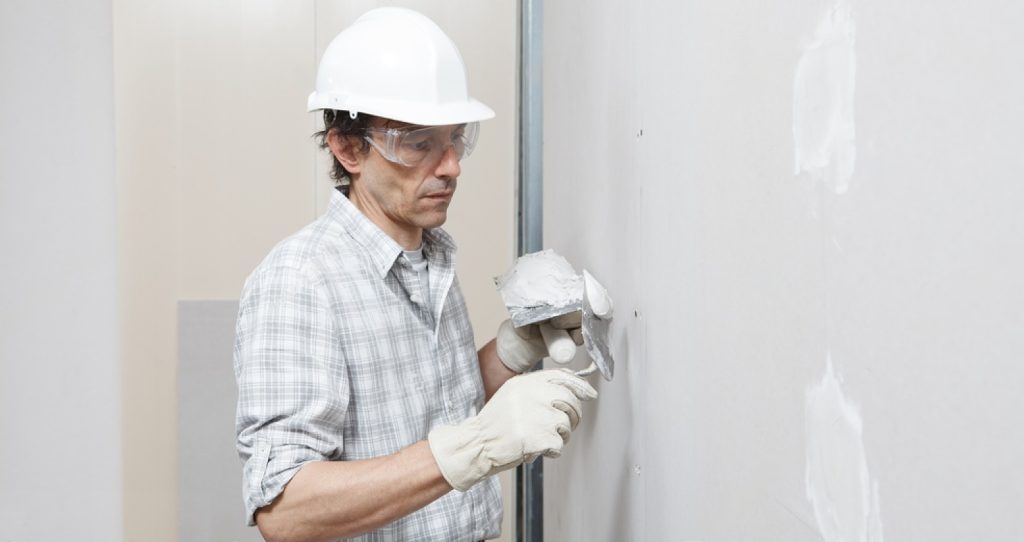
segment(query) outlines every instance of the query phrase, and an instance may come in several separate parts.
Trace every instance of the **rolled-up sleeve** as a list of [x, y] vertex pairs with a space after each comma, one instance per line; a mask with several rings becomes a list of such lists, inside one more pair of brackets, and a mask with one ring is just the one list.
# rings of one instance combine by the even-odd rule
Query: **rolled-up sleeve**
[[315, 273], [300, 267], [272, 266], [262, 268], [247, 280], [240, 302], [234, 353], [234, 367], [239, 395], [236, 418], [237, 449], [243, 464], [243, 492], [248, 524], [253, 525], [256, 510], [271, 503], [306, 462], [339, 459], [343, 450], [343, 423], [349, 398], [347, 373], [337, 336], [337, 326], [322, 282]]

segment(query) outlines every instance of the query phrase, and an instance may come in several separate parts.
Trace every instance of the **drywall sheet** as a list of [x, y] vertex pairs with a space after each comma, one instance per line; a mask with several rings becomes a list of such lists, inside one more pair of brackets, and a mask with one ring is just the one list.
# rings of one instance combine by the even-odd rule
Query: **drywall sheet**
[[618, 363], [615, 381], [605, 382], [563, 457], [545, 466], [545, 537], [561, 541], [939, 541], [1024, 539], [1024, 265], [1024, 37], [1024, 4], [997, 1], [947, 2], [861, 0], [756, 2], [555, 1], [544, 5], [545, 243], [604, 281], [617, 303], [612, 333]]
[[178, 474], [178, 527], [180, 540], [241, 541], [262, 541], [257, 529], [246, 526], [241, 484], [241, 465], [235, 449], [234, 428], [237, 391], [233, 371], [234, 328], [238, 309], [238, 301], [183, 301], [178, 303], [179, 355], [178, 378]]
[[0, 1], [0, 540], [6, 542], [74, 540], [121, 542], [123, 515], [119, 333], [115, 169], [114, 97], [110, 2], [105, 0], [63, 1]]

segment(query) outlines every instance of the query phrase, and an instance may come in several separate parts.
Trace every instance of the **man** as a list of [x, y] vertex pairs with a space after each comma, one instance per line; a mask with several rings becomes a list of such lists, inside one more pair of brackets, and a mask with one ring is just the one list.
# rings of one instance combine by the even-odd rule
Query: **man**
[[566, 371], [539, 371], [520, 376], [548, 354], [535, 329], [515, 330], [505, 321], [494, 339], [478, 352], [454, 269], [455, 245], [442, 226], [457, 183], [461, 161], [477, 142], [478, 122], [494, 116], [492, 110], [467, 95], [464, 65], [453, 43], [430, 19], [404, 8], [379, 8], [364, 15], [332, 42], [324, 54], [308, 109], [324, 111], [325, 128], [320, 141], [334, 158], [333, 176], [340, 182], [325, 215], [278, 245], [248, 278], [241, 299], [235, 354], [239, 398], [237, 419], [238, 449], [244, 464], [244, 496], [249, 520], [269, 540], [479, 540], [499, 535], [502, 508], [495, 474], [542, 455], [556, 457], [581, 417], [581, 401], [597, 397], [588, 382]]

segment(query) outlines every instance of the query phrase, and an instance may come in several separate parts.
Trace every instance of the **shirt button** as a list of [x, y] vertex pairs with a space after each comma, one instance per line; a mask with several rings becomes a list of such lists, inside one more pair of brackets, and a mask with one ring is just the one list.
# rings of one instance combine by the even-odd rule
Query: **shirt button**
[[414, 294], [415, 295], [410, 296], [410, 300], [414, 303], [419, 304], [420, 302], [421, 301], [419, 296]]

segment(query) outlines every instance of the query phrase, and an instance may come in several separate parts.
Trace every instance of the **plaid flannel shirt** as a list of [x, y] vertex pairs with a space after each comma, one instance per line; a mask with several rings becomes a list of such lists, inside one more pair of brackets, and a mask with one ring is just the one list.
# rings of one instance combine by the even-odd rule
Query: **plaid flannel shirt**
[[[248, 523], [253, 526], [255, 510], [272, 502], [302, 465], [310, 461], [367, 459], [392, 454], [427, 437], [434, 426], [457, 423], [476, 414], [483, 405], [484, 394], [471, 325], [455, 272], [455, 244], [441, 228], [425, 231], [423, 249], [428, 265], [433, 306], [428, 307], [419, 290], [418, 276], [402, 253], [401, 247], [361, 213], [339, 192], [333, 193], [327, 214], [277, 245], [246, 281], [240, 303], [234, 364], [239, 393], [236, 425], [238, 453], [244, 465], [243, 491]], [[491, 477], [464, 493], [453, 491], [429, 505], [378, 530], [353, 539], [363, 541], [418, 540], [479, 540], [499, 535], [502, 510], [497, 478]]]

